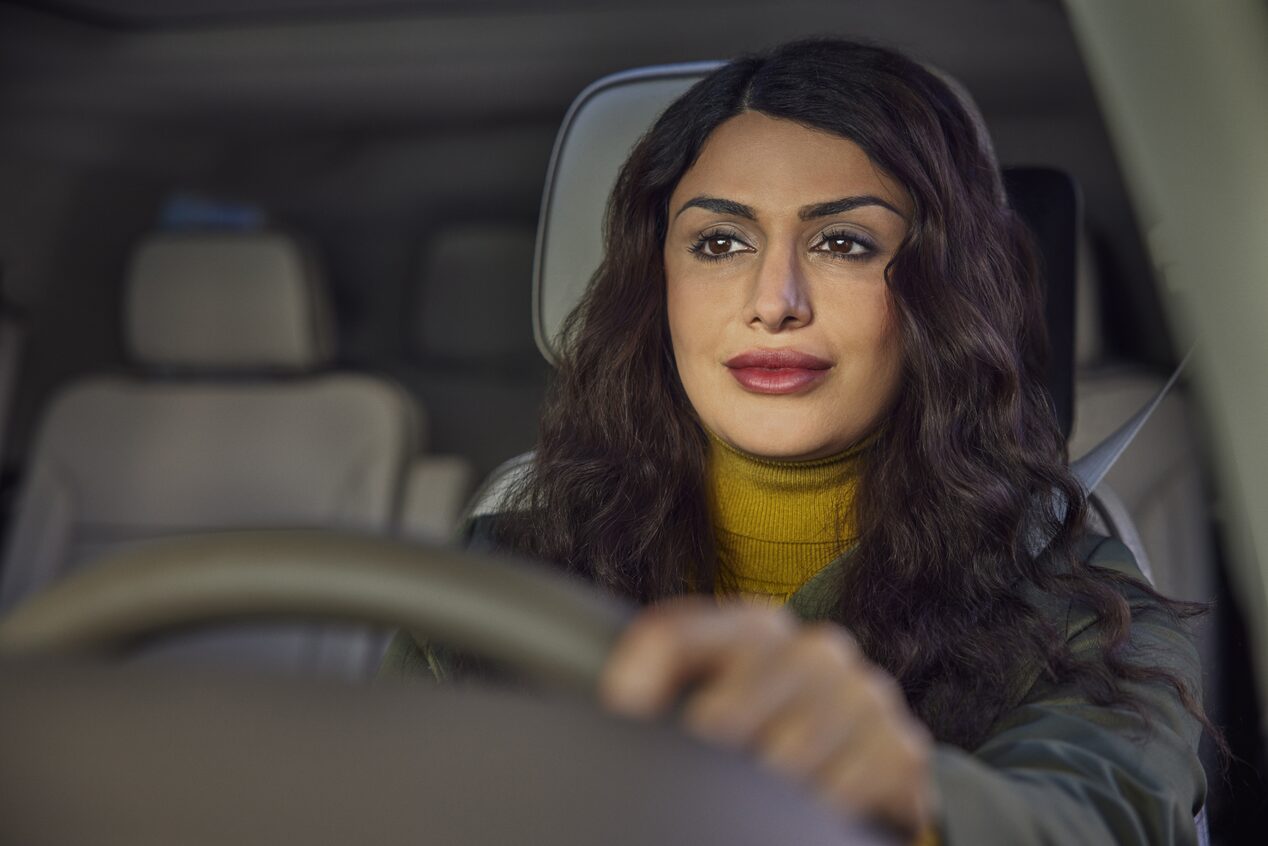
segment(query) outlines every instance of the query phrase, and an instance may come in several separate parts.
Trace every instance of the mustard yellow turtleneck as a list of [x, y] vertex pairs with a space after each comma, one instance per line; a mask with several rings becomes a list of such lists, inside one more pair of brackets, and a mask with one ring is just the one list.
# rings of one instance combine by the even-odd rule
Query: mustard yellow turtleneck
[[741, 452], [710, 433], [708, 488], [718, 562], [717, 594], [746, 594], [782, 604], [821, 569], [840, 555], [855, 540], [850, 514], [859, 468], [859, 459], [868, 441], [829, 457], [803, 461], [783, 461], [763, 458]]

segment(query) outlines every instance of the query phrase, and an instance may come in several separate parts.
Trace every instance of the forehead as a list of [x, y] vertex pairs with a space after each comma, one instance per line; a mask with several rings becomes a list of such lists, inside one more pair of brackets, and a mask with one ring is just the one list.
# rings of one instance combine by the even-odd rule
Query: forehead
[[747, 111], [723, 122], [708, 136], [697, 160], [681, 178], [671, 197], [671, 208], [689, 197], [704, 194], [740, 201], [760, 212], [779, 213], [809, 204], [851, 195], [872, 194], [908, 213], [913, 205], [905, 189], [870, 159], [860, 146], [843, 137], [759, 112]]

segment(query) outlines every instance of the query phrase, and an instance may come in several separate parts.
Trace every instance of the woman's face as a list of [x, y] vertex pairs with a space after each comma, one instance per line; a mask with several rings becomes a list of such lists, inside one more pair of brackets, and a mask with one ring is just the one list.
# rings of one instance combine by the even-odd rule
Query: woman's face
[[671, 196], [664, 254], [670, 332], [680, 380], [703, 425], [735, 447], [752, 454], [783, 459], [814, 458], [840, 452], [870, 432], [889, 409], [899, 388], [901, 351], [884, 270], [907, 231], [912, 207], [907, 191], [877, 168], [859, 146], [838, 136], [755, 112], [745, 112], [721, 124], [708, 138], [696, 163], [685, 173]]

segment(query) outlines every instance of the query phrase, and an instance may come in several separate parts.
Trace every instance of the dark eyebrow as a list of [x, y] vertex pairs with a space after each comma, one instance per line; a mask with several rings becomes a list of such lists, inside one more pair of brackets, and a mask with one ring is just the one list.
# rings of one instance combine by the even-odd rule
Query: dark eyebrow
[[906, 221], [905, 215], [895, 207], [881, 198], [871, 195], [857, 195], [838, 199], [801, 208], [798, 215], [801, 220], [808, 220], [847, 212], [865, 206], [874, 205], [887, 209]]
[[743, 204], [733, 201], [719, 198], [704, 196], [697, 196], [684, 203], [675, 214], [675, 218], [688, 208], [696, 207], [723, 214], [728, 214], [756, 221], [756, 217], [751, 208]]
[[[806, 220], [843, 213], [865, 206], [874, 205], [887, 209], [906, 221], [906, 216], [894, 206], [882, 199], [873, 195], [855, 195], [804, 207], [799, 210], [799, 219]], [[675, 218], [688, 208], [696, 207], [722, 214], [728, 214], [756, 221], [756, 215], [750, 207], [735, 201], [701, 195], [693, 198], [684, 203], [675, 214]]]

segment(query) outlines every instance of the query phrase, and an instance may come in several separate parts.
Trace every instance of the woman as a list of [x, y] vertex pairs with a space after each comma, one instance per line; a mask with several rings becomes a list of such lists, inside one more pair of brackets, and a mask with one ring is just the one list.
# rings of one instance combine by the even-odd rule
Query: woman
[[[1145, 584], [1125, 547], [1085, 533], [1085, 500], [1065, 464], [1064, 443], [1041, 378], [1046, 343], [1035, 264], [1023, 227], [1008, 206], [988, 143], [949, 86], [921, 66], [889, 50], [841, 41], [812, 39], [734, 61], [704, 79], [668, 108], [629, 155], [608, 206], [603, 264], [563, 330], [563, 358], [543, 420], [535, 459], [505, 511], [472, 527], [471, 537], [547, 560], [648, 606], [619, 643], [604, 673], [601, 697], [616, 712], [642, 717], [660, 713], [689, 688], [683, 721], [701, 737], [747, 749], [839, 805], [922, 839], [949, 842], [1191, 842], [1206, 783], [1194, 750], [1204, 726], [1196, 654], [1180, 622], [1201, 609], [1161, 597]], [[456, 670], [456, 657], [401, 637], [387, 656], [386, 674]]]

